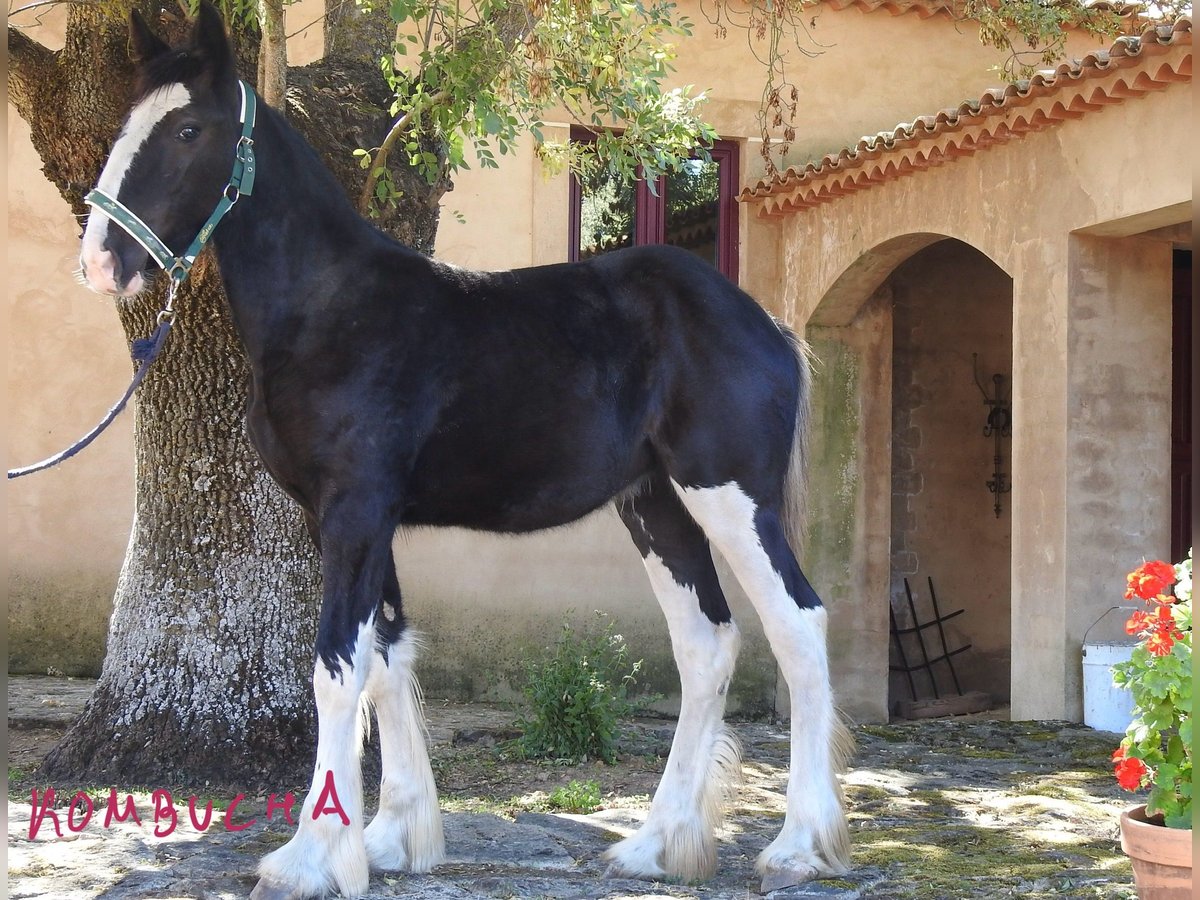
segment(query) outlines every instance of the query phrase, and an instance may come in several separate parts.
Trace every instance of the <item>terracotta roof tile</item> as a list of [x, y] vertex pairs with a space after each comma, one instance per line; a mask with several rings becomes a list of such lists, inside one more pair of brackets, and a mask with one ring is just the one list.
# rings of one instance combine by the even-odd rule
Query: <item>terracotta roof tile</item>
[[[962, 14], [956, 11], [961, 7], [961, 0], [825, 0], [826, 4], [836, 10], [841, 10], [853, 8], [864, 12], [885, 11], [893, 15], [902, 15], [908, 13], [914, 13], [922, 18], [929, 18], [936, 15], [958, 17]], [[1086, 5], [1097, 10], [1111, 12], [1120, 17], [1127, 17], [1144, 11], [1144, 4], [1117, 0], [1096, 0]]]
[[1106, 50], [1099, 50], [1008, 85], [989, 89], [977, 98], [897, 126], [893, 130], [863, 137], [854, 145], [744, 189], [738, 199], [761, 202], [760, 214], [771, 215], [806, 207], [926, 168], [1033, 131], [1037, 131], [1178, 82], [1192, 80], [1191, 17], [1183, 17], [1173, 22], [1150, 25], [1138, 35], [1119, 38]]

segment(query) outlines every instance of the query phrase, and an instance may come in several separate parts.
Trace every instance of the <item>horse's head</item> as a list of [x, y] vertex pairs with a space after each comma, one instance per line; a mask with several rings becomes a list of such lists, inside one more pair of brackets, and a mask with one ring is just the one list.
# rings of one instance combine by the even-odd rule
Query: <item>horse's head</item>
[[[178, 255], [196, 235], [220, 199], [230, 175], [239, 134], [239, 93], [232, 53], [222, 22], [216, 10], [204, 1], [187, 41], [173, 49], [153, 34], [136, 10], [132, 15], [130, 29], [133, 58], [137, 66], [137, 97], [120, 130], [96, 188], [121, 203]], [[94, 209], [87, 221], [81, 249], [81, 267], [88, 285], [98, 292], [126, 296], [138, 293], [150, 279], [153, 266], [148, 250], [100, 211]]]

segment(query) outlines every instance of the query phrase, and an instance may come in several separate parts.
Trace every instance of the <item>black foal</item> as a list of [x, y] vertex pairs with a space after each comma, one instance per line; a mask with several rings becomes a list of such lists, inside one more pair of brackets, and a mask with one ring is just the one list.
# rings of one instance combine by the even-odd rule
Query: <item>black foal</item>
[[[442, 828], [413, 676], [414, 644], [405, 622], [390, 544], [398, 527], [447, 525], [516, 533], [562, 525], [614, 500], [641, 553], [670, 630], [683, 696], [675, 743], [645, 826], [608, 852], [615, 869], [649, 877], [703, 878], [713, 871], [722, 794], [739, 767], [738, 747], [721, 721], [740, 639], [713, 568], [712, 546], [726, 558], [758, 611], [791, 691], [792, 753], [786, 818], [780, 835], [759, 857], [763, 873], [796, 880], [842, 871], [847, 861], [847, 832], [836, 775], [842, 731], [835, 713], [826, 656], [826, 612], [797, 564], [793, 549], [803, 460], [808, 370], [800, 345], [747, 295], [694, 256], [668, 247], [633, 249], [584, 262], [497, 273], [468, 272], [434, 261], [397, 244], [359, 217], [310, 147], [281, 117], [261, 103], [250, 125], [223, 25], [204, 3], [189, 42], [170, 49], [135, 16], [132, 37], [141, 72], [138, 93], [98, 185], [171, 247], [185, 247], [209, 217], [249, 139], [257, 168], [252, 193], [245, 189], [213, 237], [236, 325], [253, 369], [248, 427], [270, 473], [303, 509], [322, 556], [324, 589], [313, 678], [319, 716], [317, 764], [298, 830], [290, 842], [262, 860], [258, 898], [307, 897], [335, 889], [350, 897], [366, 891], [370, 868], [427, 871], [443, 858]], [[87, 280], [98, 291], [128, 296], [145, 286], [147, 247], [94, 213], [84, 233], [82, 261]], [[364, 698], [378, 715], [384, 764], [380, 809], [365, 829], [359, 758]], [[335, 788], [346, 820], [320, 804]]]

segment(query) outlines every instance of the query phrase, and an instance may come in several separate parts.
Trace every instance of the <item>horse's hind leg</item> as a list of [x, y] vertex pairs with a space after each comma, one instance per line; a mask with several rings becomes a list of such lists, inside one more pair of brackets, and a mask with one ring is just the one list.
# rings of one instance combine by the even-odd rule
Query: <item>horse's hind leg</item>
[[826, 650], [826, 611], [800, 569], [788, 545], [777, 504], [754, 499], [734, 481], [712, 487], [677, 487], [683, 502], [727, 560], [757, 610], [791, 693], [791, 752], [785, 823], [779, 836], [760, 856], [757, 864], [767, 889], [845, 871], [848, 865], [849, 839], [836, 772], [844, 765], [850, 739], [834, 707]]
[[376, 639], [366, 691], [378, 719], [382, 766], [379, 810], [364, 834], [369, 862], [374, 869], [428, 872], [445, 857], [442, 821], [426, 743], [419, 689], [413, 671], [418, 643], [406, 626], [401, 605], [401, 593], [393, 565], [384, 573], [384, 589], [376, 619]]
[[695, 881], [712, 875], [716, 865], [715, 829], [722, 815], [726, 791], [740, 772], [740, 753], [736, 741], [722, 723], [725, 701], [739, 646], [739, 634], [719, 585], [706, 538], [675, 495], [664, 475], [653, 479], [645, 491], [619, 504], [619, 512], [642, 555], [654, 590], [668, 623], [673, 650], [681, 680], [682, 702], [672, 748], [645, 825], [636, 834], [618, 843], [605, 854], [616, 868], [630, 874], [652, 877], [672, 876]]

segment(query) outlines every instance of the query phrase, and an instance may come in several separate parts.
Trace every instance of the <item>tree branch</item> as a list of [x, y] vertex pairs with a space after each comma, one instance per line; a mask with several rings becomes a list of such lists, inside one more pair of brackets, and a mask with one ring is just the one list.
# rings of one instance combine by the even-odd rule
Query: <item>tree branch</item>
[[8, 54], [9, 58], [7, 88], [9, 101], [15, 106], [20, 116], [27, 122], [32, 122], [38, 112], [59, 90], [61, 77], [57, 65], [57, 54], [31, 38], [21, 29], [10, 24], [8, 28]]
[[23, 6], [13, 9], [8, 12], [9, 19], [16, 17], [25, 12], [44, 7], [63, 5], [69, 3], [79, 5], [95, 5], [86, 0], [36, 0]]
[[283, 0], [259, 0], [259, 17], [261, 37], [258, 60], [258, 89], [266, 103], [282, 114], [286, 114], [287, 60], [286, 38], [284, 22]]
[[393, 123], [387, 135], [373, 157], [367, 176], [359, 196], [359, 210], [366, 215], [378, 178], [378, 170], [386, 166], [389, 154], [396, 142], [411, 122], [415, 115], [419, 115], [426, 110], [452, 98], [448, 91], [441, 91], [433, 95], [423, 106], [411, 109]]
[[[452, 53], [472, 53], [475, 36], [490, 34], [496, 38], [505, 52], [492, 60], [483, 62], [477, 81], [486, 84], [499, 74], [511, 51], [535, 24], [535, 18], [523, 3], [511, 3], [498, 10], [490, 20], [483, 20], [459, 33], [455, 30], [450, 37]], [[403, 132], [428, 109], [454, 99], [450, 92], [443, 89], [431, 95], [429, 99], [405, 113], [393, 123], [385, 140], [376, 151], [370, 163], [364, 184], [359, 196], [359, 209], [365, 216], [368, 212], [381, 169], [385, 168], [390, 151]], [[428, 42], [432, 30], [425, 35]]]

